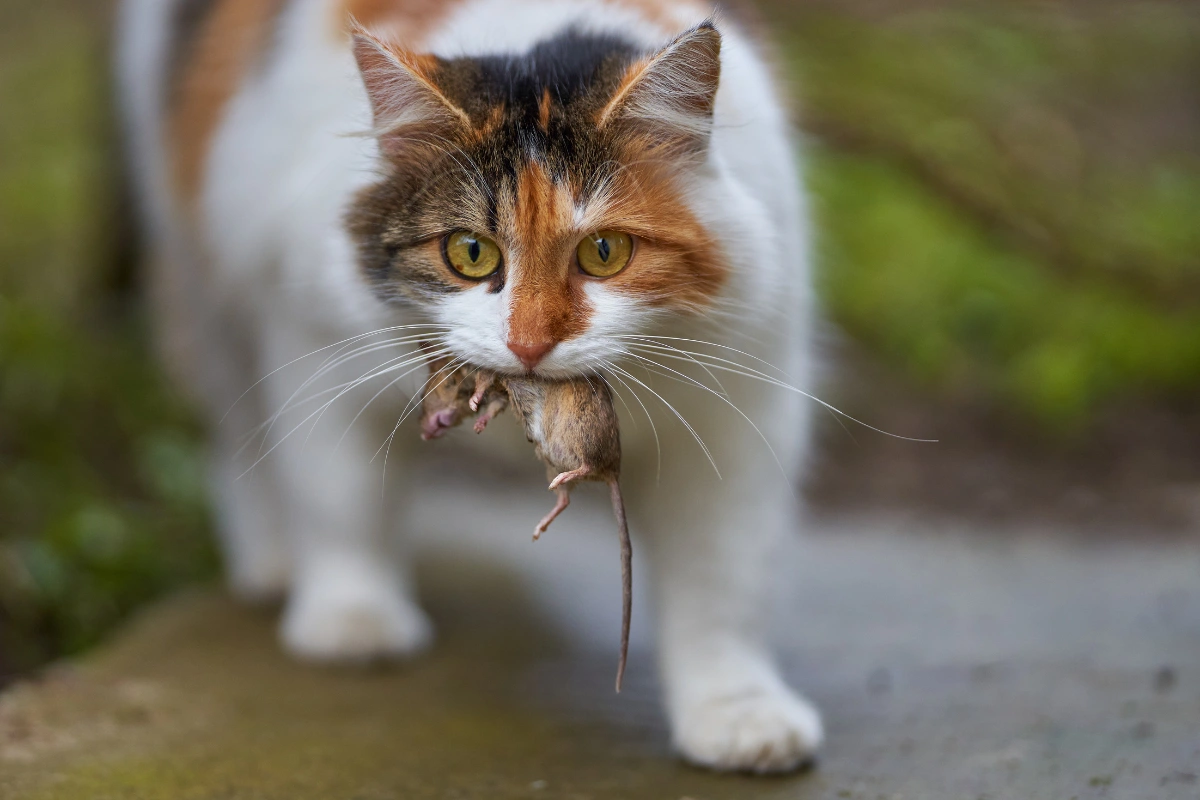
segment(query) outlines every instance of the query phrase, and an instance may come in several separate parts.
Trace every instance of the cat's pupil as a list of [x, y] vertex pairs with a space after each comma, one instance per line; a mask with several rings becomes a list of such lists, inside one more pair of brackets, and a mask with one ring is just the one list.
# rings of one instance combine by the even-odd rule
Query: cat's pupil
[[606, 238], [599, 238], [596, 242], [598, 253], [602, 261], [607, 262], [611, 252], [611, 247]]
[[478, 240], [471, 240], [471, 241], [468, 247], [468, 254], [472, 262], [478, 262], [481, 252], [481, 248]]

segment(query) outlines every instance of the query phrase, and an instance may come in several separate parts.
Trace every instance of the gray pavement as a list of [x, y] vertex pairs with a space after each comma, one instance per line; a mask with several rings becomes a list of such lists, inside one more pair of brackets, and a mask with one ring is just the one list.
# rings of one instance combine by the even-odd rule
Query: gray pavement
[[768, 779], [709, 775], [672, 759], [649, 651], [649, 594], [639, 582], [633, 654], [624, 694], [611, 694], [619, 607], [615, 543], [601, 493], [585, 493], [542, 542], [530, 544], [525, 508], [505, 505], [512, 492], [466, 504], [450, 488], [432, 508], [472, 506], [453, 521], [431, 514], [419, 520], [422, 591], [440, 627], [434, 654], [415, 664], [387, 669], [337, 671], [292, 664], [274, 646], [271, 611], [242, 609], [214, 591], [186, 594], [151, 610], [108, 646], [81, 663], [0, 695], [0, 798], [15, 800], [65, 798], [287, 798], [667, 798], [851, 798], [863, 800], [1047, 800], [1200, 798], [1200, 545], [1131, 535], [1098, 543], [1029, 528], [994, 530], [901, 515], [822, 519], [794, 538], [780, 564], [780, 602], [775, 627], [789, 678], [823, 708], [830, 738], [818, 768], [800, 776]]

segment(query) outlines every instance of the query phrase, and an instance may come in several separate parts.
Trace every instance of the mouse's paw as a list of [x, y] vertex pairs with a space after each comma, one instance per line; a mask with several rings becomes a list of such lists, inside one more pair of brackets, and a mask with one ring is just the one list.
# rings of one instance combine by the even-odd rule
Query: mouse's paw
[[339, 575], [305, 582], [295, 588], [287, 606], [281, 628], [281, 637], [286, 649], [296, 656], [313, 661], [352, 663], [413, 657], [428, 649], [433, 639], [433, 628], [427, 616], [391, 581], [364, 578], [346, 580], [350, 576]]
[[673, 725], [675, 746], [686, 760], [697, 765], [723, 771], [745, 771], [759, 773], [776, 773], [792, 771], [810, 764], [824, 737], [819, 714], [808, 702], [781, 684], [725, 695], [717, 694], [704, 698], [679, 711]]

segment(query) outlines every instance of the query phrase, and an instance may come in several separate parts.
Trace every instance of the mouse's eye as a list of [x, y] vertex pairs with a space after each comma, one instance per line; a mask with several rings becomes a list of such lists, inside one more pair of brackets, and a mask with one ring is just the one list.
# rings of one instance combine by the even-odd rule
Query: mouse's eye
[[458, 231], [449, 235], [444, 242], [444, 257], [448, 265], [462, 276], [472, 279], [482, 279], [491, 276], [501, 265], [501, 253], [497, 244], [489, 238], [467, 231]]
[[600, 231], [582, 240], [577, 247], [577, 259], [581, 269], [589, 275], [599, 278], [611, 277], [621, 271], [630, 261], [633, 251], [633, 240], [630, 235], [615, 231]]

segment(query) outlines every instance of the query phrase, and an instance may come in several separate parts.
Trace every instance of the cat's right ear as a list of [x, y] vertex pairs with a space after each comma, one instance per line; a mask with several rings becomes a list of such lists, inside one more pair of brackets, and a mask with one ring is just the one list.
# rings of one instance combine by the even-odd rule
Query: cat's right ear
[[401, 158], [470, 126], [470, 118], [438, 89], [434, 77], [441, 62], [436, 56], [415, 54], [389, 44], [363, 28], [355, 26], [352, 32], [353, 51], [369, 97], [373, 113], [373, 130], [379, 141], [382, 152], [391, 158]]
[[695, 154], [703, 151], [707, 146], [712, 127], [715, 98], [720, 79], [721, 65], [720, 57], [722, 37], [712, 22], [708, 21], [684, 33], [656, 54], [631, 65], [611, 100], [602, 109], [598, 118], [598, 127], [623, 126], [666, 152]]

